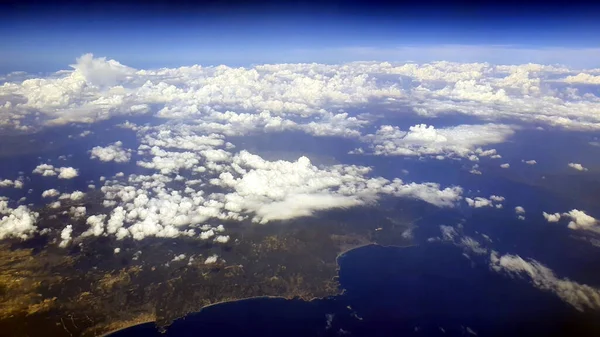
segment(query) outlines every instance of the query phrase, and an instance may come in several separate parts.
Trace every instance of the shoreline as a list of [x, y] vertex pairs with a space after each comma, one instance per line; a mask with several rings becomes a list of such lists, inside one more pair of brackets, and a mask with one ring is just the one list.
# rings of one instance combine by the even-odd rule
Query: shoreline
[[[249, 300], [262, 299], [273, 299], [292, 300], [295, 298], [293, 297], [265, 295], [263, 296], [255, 296], [232, 300], [225, 300], [209, 304], [194, 312], [189, 313], [181, 317], [177, 318], [177, 320], [185, 319], [185, 317], [199, 313], [208, 308], [219, 305]], [[351, 251], [369, 246], [377, 246], [385, 248], [406, 248], [416, 246], [415, 244], [405, 246], [391, 245], [383, 245], [371, 242], [363, 244], [345, 250], [337, 254], [335, 259], [337, 266], [338, 275], [335, 276], [339, 278], [340, 263], [339, 265], [338, 259]], [[115, 330], [104, 333], [99, 337], [109, 337], [113, 334], [139, 325], [156, 322], [156, 320], [147, 320]], [[298, 298], [304, 301], [309, 302], [325, 298], [326, 297], [314, 297], [307, 300], [308, 299]], [[341, 295], [345, 293], [345, 290], [340, 288], [338, 294], [331, 296]]]

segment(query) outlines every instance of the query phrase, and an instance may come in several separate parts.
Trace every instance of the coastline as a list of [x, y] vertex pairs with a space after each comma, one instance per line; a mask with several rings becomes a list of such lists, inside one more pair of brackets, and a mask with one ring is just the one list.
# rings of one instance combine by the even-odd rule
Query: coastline
[[[194, 312], [191, 312], [177, 319], [184, 319], [188, 316], [199, 313], [208, 308], [219, 305], [249, 300], [262, 299], [274, 299], [291, 300], [297, 297], [275, 296], [266, 295], [262, 296], [256, 296], [244, 298], [228, 300], [225, 300], [209, 304]], [[387, 248], [406, 248], [416, 246], [415, 244], [405, 246], [391, 245], [383, 245], [373, 242], [369, 242], [352, 247], [338, 253], [335, 259], [337, 266], [338, 275], [335, 276], [339, 278], [340, 263], [339, 265], [338, 259], [351, 251], [369, 246], [377, 246]], [[143, 320], [135, 324], [124, 327], [104, 333], [99, 337], [109, 337], [113, 334], [123, 330], [131, 328], [139, 325], [156, 322], [155, 320]], [[323, 299], [323, 297], [314, 297], [310, 299], [304, 299], [300, 297], [298, 298], [304, 301], [310, 302], [317, 300]], [[337, 295], [344, 294], [345, 290], [340, 288], [340, 290]]]

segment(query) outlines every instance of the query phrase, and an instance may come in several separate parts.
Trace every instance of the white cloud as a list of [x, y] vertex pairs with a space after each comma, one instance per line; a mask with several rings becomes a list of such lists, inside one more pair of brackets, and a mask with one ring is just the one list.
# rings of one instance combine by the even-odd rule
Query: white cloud
[[24, 240], [30, 238], [35, 232], [37, 228], [36, 223], [39, 216], [39, 213], [31, 211], [28, 207], [21, 205], [14, 209], [8, 206], [8, 201], [0, 199], [0, 213], [2, 216], [0, 219], [0, 240], [12, 237]]
[[214, 241], [220, 243], [226, 243], [230, 240], [230, 236], [226, 235], [225, 236], [221, 235], [220, 235], [216, 237]]
[[43, 176], [54, 176], [58, 173], [56, 173], [53, 165], [47, 164], [39, 164], [32, 172], [32, 173], [37, 174], [39, 174]]
[[581, 165], [582, 164], [577, 163], [569, 163], [568, 166], [576, 170], [581, 171], [586, 171], [589, 170]]
[[586, 230], [595, 230], [600, 232], [600, 227], [597, 226], [599, 222], [594, 217], [590, 216], [583, 211], [578, 210], [574, 209], [566, 213], [563, 213], [563, 216], [569, 217], [571, 220], [568, 226], [570, 229], [579, 230], [579, 229]]
[[[177, 125], [164, 125], [141, 132], [142, 144], [139, 148], [142, 158], [137, 164], [158, 171], [151, 175], [131, 175], [122, 181], [107, 180], [100, 190], [105, 194], [103, 204], [107, 207], [115, 207], [107, 225], [107, 233], [120, 239], [130, 236], [137, 240], [150, 236], [161, 237], [176, 237], [184, 234], [206, 240], [225, 230], [221, 224], [215, 228], [209, 226], [196, 233], [195, 227], [209, 219], [230, 220], [241, 220], [251, 217], [254, 221], [263, 222], [312, 215], [315, 211], [371, 204], [383, 195], [420, 199], [441, 207], [452, 207], [461, 199], [462, 189], [456, 186], [443, 188], [434, 183], [406, 183], [398, 179], [392, 181], [379, 177], [368, 177], [371, 168], [348, 165], [335, 165], [327, 167], [315, 167], [307, 157], [301, 157], [295, 161], [269, 161], [243, 150], [235, 154], [219, 148], [233, 149], [218, 135], [197, 136], [191, 129]], [[183, 184], [169, 184], [187, 179], [182, 176], [183, 172], [202, 175], [202, 179], [189, 179]], [[204, 192], [206, 184], [215, 192], [208, 195]]]
[[490, 198], [492, 201], [497, 202], [501, 202], [505, 201], [505, 198], [501, 196], [493, 195], [491, 195]]
[[488, 199], [481, 197], [475, 197], [475, 199], [470, 198], [466, 197], [465, 200], [470, 207], [478, 208], [483, 207], [491, 207], [492, 205], [492, 201]]
[[58, 176], [59, 179], [70, 179], [74, 178], [78, 176], [78, 171], [75, 169], [71, 167], [61, 167], [57, 169], [58, 173], [59, 173]]
[[505, 163], [500, 165], [501, 168], [505, 168], [505, 169], [510, 167], [510, 164], [509, 163]]
[[23, 182], [20, 180], [15, 180], [3, 179], [5, 180], [0, 180], [0, 188], [3, 187], [13, 187], [19, 189], [21, 189], [23, 186]]
[[557, 222], [559, 221], [561, 216], [560, 213], [556, 213], [552, 214], [544, 212], [543, 211], [543, 215], [545, 219], [549, 222]]
[[104, 221], [105, 223], [106, 215], [102, 214], [98, 214], [100, 215], [92, 215], [87, 218], [86, 223], [89, 227], [89, 229], [83, 233], [82, 234], [83, 237], [90, 236], [99, 236], [104, 234], [105, 226]]
[[208, 257], [204, 262], [206, 264], [213, 264], [217, 262], [218, 256], [219, 255], [212, 255]]
[[200, 233], [200, 239], [206, 240], [214, 236], [215, 234], [213, 230], [211, 229], [212, 230], [205, 231]]
[[85, 194], [84, 192], [79, 191], [75, 191], [71, 193], [65, 193], [61, 195], [60, 194], [59, 200], [63, 200], [70, 199], [74, 201], [80, 200], [84, 198]]
[[75, 218], [80, 218], [85, 217], [86, 213], [86, 207], [84, 206], [73, 207], [75, 206], [71, 207], [69, 212], [72, 217]]
[[218, 179], [212, 179], [211, 184], [232, 188], [236, 191], [226, 195], [224, 209], [236, 212], [247, 210], [256, 213], [256, 221], [282, 220], [300, 216], [307, 216], [318, 210], [351, 207], [373, 201], [379, 193], [417, 198], [439, 206], [451, 206], [460, 199], [461, 188], [447, 188], [441, 191], [437, 184], [404, 184], [399, 178], [391, 182], [382, 178], [364, 178], [370, 169], [365, 167], [349, 166], [336, 166], [326, 169], [319, 169], [313, 165], [307, 157], [301, 157], [296, 162], [281, 161], [270, 162], [246, 151], [242, 151], [233, 158], [233, 163], [242, 177], [237, 178], [230, 172], [221, 173]]
[[529, 165], [533, 165], [537, 164], [537, 161], [535, 160], [523, 160], [523, 162]]
[[502, 204], [498, 204], [502, 202], [506, 199], [504, 197], [495, 195], [491, 195], [489, 199], [487, 199], [483, 197], [478, 197], [472, 198], [466, 197], [465, 200], [470, 207], [476, 208], [487, 207], [491, 207], [502, 208]]
[[515, 213], [518, 214], [523, 214], [525, 213], [525, 209], [521, 206], [516, 206], [515, 209]]
[[[390, 62], [355, 62], [344, 64], [270, 64], [244, 68], [196, 66], [154, 70], [134, 69], [114, 61], [87, 54], [77, 59], [72, 71], [63, 71], [44, 77], [31, 76], [25, 80], [14, 80], [0, 86], [0, 96], [7, 98], [0, 108], [0, 124], [22, 129], [37, 125], [58, 124], [104, 120], [116, 115], [127, 115], [151, 112], [163, 118], [176, 119], [199, 119], [198, 128], [226, 134], [241, 134], [255, 130], [269, 131], [300, 130], [315, 135], [332, 135], [357, 137], [364, 122], [354, 117], [322, 110], [363, 106], [367, 103], [378, 102], [397, 110], [408, 108], [422, 115], [435, 116], [451, 112], [475, 116], [485, 120], [497, 121], [509, 119], [540, 123], [567, 129], [582, 130], [596, 130], [600, 128], [600, 102], [594, 94], [582, 94], [577, 88], [582, 84], [597, 84], [598, 71], [528, 63], [534, 60], [555, 64], [566, 55], [588, 62], [597, 59], [598, 49], [567, 49], [555, 48], [536, 50], [498, 46], [437, 46], [428, 48], [407, 47], [386, 49], [346, 48], [335, 55], [371, 55], [365, 58], [405, 59], [414, 54], [423, 61], [423, 55], [440, 55], [436, 59], [453, 59], [468, 62], [485, 60], [490, 63], [459, 63], [442, 61], [419, 64]], [[524, 65], [495, 65], [508, 51], [509, 55], [521, 55]], [[232, 114], [215, 111], [227, 106]], [[468, 49], [468, 53], [457, 53], [458, 48]], [[162, 107], [158, 112], [152, 110], [157, 104]], [[23, 118], [35, 114], [40, 118]]]
[[49, 198], [58, 196], [60, 193], [58, 190], [54, 189], [50, 189], [42, 192], [42, 197], [45, 198]]
[[186, 255], [184, 254], [179, 254], [181, 255], [176, 255], [171, 261], [171, 262], [175, 262], [184, 260], [186, 257]]
[[474, 161], [478, 160], [476, 153], [483, 156], [490, 155], [496, 152], [482, 150], [480, 146], [504, 142], [510, 136], [514, 133], [515, 127], [501, 124], [462, 125], [446, 128], [438, 129], [430, 125], [421, 124], [410, 127], [408, 131], [401, 131], [399, 127], [388, 125], [381, 126], [375, 133], [364, 136], [362, 140], [370, 145], [374, 155], [433, 156], [442, 154], [468, 158]]
[[582, 311], [586, 309], [590, 309], [595, 310], [600, 309], [600, 290], [587, 285], [578, 283], [565, 278], [560, 278], [555, 275], [553, 271], [535, 260], [526, 261], [517, 255], [505, 255], [499, 256], [496, 252], [492, 252], [490, 256], [490, 266], [494, 271], [507, 273], [512, 276], [524, 277], [528, 277], [535, 287], [555, 294], [560, 298], [578, 310]]
[[131, 156], [131, 150], [122, 148], [122, 142], [118, 141], [113, 144], [103, 147], [97, 146], [92, 148], [91, 153], [91, 159], [98, 159], [101, 161], [108, 162], [113, 161], [118, 163], [122, 163], [130, 161]]
[[59, 247], [63, 248], [67, 247], [70, 241], [71, 241], [72, 229], [72, 225], [67, 225], [61, 232], [60, 236], [61, 238], [61, 242], [59, 243]]

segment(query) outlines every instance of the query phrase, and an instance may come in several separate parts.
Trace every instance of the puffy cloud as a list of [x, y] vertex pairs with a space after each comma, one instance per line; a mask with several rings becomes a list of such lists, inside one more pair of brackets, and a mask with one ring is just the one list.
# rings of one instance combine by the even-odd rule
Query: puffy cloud
[[34, 234], [37, 229], [36, 223], [39, 216], [39, 213], [31, 211], [28, 207], [21, 205], [14, 209], [8, 206], [8, 201], [0, 199], [0, 214], [3, 216], [0, 219], [0, 240], [13, 237], [24, 240], [29, 238]]
[[216, 263], [218, 259], [218, 255], [212, 255], [208, 257], [207, 257], [204, 262], [206, 264], [212, 264]]
[[74, 178], [78, 176], [78, 171], [75, 169], [71, 167], [61, 167], [57, 169], [59, 179], [70, 179]]
[[45, 176], [54, 176], [58, 174], [58, 179], [70, 179], [78, 176], [78, 171], [71, 167], [64, 167], [56, 168], [52, 165], [48, 164], [39, 164], [31, 173], [38, 174]]
[[[120, 239], [130, 236], [137, 240], [150, 236], [161, 237], [196, 236], [200, 239], [208, 239], [225, 230], [223, 226], [201, 228], [198, 234], [193, 228], [209, 219], [230, 220], [242, 220], [249, 217], [258, 222], [264, 222], [311, 215], [316, 211], [370, 204], [382, 195], [387, 195], [419, 199], [441, 207], [452, 207], [461, 199], [462, 189], [456, 186], [443, 188], [434, 183], [405, 183], [398, 178], [392, 181], [379, 177], [368, 177], [371, 168], [348, 165], [335, 165], [327, 167], [315, 167], [306, 156], [294, 161], [269, 161], [245, 151], [234, 154], [219, 148], [233, 149], [219, 135], [197, 136], [190, 128], [165, 125], [142, 132], [142, 144], [139, 149], [143, 158], [136, 164], [159, 171], [152, 175], [130, 175], [125, 181], [107, 180], [101, 190], [105, 197], [103, 205], [115, 208], [109, 218], [106, 233]], [[203, 175], [202, 179], [186, 179], [181, 175], [184, 171]], [[215, 192], [206, 195], [204, 185]], [[186, 180], [181, 184], [170, 184]]]
[[53, 165], [47, 164], [39, 164], [32, 172], [32, 173], [37, 174], [39, 174], [43, 176], [54, 176], [57, 174]]
[[490, 198], [492, 201], [497, 202], [501, 202], [505, 201], [505, 198], [501, 196], [493, 195], [491, 195]]
[[565, 278], [560, 278], [556, 276], [552, 270], [535, 260], [525, 260], [517, 255], [505, 255], [499, 256], [497, 252], [492, 252], [490, 256], [490, 266], [494, 271], [506, 273], [514, 277], [529, 278], [535, 287], [555, 294], [564, 301], [580, 311], [587, 309], [597, 310], [600, 309], [600, 290], [587, 285], [578, 283]]
[[[241, 134], [252, 130], [275, 131], [294, 129], [318, 135], [358, 136], [362, 121], [321, 111], [325, 108], [341, 108], [363, 106], [368, 103], [378, 103], [396, 109], [408, 108], [421, 115], [432, 116], [455, 112], [495, 121], [512, 119], [540, 123], [574, 130], [594, 130], [600, 128], [600, 103], [594, 94], [581, 94], [576, 88], [581, 84], [597, 84], [597, 72], [591, 69], [576, 69], [538, 64], [504, 65], [477, 63], [433, 62], [425, 64], [377, 62], [358, 62], [336, 65], [312, 64], [275, 64], [241, 68], [196, 66], [154, 70], [134, 69], [116, 61], [87, 54], [77, 59], [72, 71], [62, 71], [46, 77], [28, 76], [26, 80], [14, 78], [0, 86], [0, 97], [7, 97], [0, 106], [0, 124], [22, 129], [38, 125], [104, 120], [116, 115], [126, 115], [152, 112], [163, 118], [175, 119], [203, 117], [197, 127], [225, 134]], [[222, 116], [228, 112], [214, 113], [222, 107], [245, 112]], [[496, 49], [486, 47], [485, 58], [497, 58], [489, 52]], [[545, 59], [554, 64], [555, 57], [544, 51]], [[23, 118], [36, 113], [41, 118]], [[415, 51], [404, 47], [402, 53]], [[161, 106], [160, 111], [154, 111], [153, 106]], [[568, 51], [554, 52], [556, 56]], [[352, 52], [365, 52], [364, 48]]]
[[525, 214], [525, 209], [521, 206], [516, 206], [515, 209], [515, 213], [518, 214]]
[[45, 198], [49, 198], [58, 196], [60, 193], [58, 190], [54, 189], [50, 189], [42, 192], [42, 197]]
[[88, 236], [99, 236], [104, 234], [105, 226], [104, 221], [105, 223], [106, 215], [102, 214], [99, 215], [92, 215], [87, 218], [86, 223], [88, 224], [89, 228], [88, 230], [83, 233], [82, 234], [83, 237]]
[[[498, 203], [504, 202], [505, 198], [501, 196], [491, 195], [489, 199], [483, 198], [485, 197], [480, 197], [470, 198], [466, 197], [465, 200], [470, 207], [478, 208], [485, 207], [490, 207], [494, 206], [497, 208], [502, 208], [502, 205]], [[496, 203], [498, 204], [493, 204]]]
[[222, 243], [226, 243], [230, 240], [230, 236], [226, 235], [227, 236], [219, 235], [214, 240], [215, 242]]
[[73, 218], [80, 218], [85, 217], [86, 213], [86, 207], [82, 206], [77, 206], [79, 207], [71, 207], [69, 212]]
[[61, 232], [60, 236], [61, 238], [61, 242], [59, 243], [59, 247], [63, 248], [67, 247], [70, 241], [71, 241], [72, 229], [72, 225], [67, 225]]
[[505, 169], [510, 167], [510, 164], [509, 163], [505, 163], [500, 165], [501, 168], [505, 168]]
[[559, 221], [561, 216], [560, 213], [556, 213], [552, 214], [544, 212], [543, 211], [543, 215], [545, 219], [549, 222], [557, 222]]
[[62, 194], [59, 198], [59, 200], [63, 200], [70, 199], [74, 201], [80, 200], [84, 198], [85, 194], [84, 192], [79, 191], [75, 191], [71, 193], [66, 193]]
[[256, 213], [256, 221], [264, 222], [272, 220], [279, 220], [311, 215], [314, 211], [335, 208], [351, 207], [373, 201], [379, 193], [416, 198], [440, 206], [451, 206], [459, 200], [463, 189], [457, 187], [440, 190], [438, 185], [429, 183], [425, 184], [404, 184], [399, 178], [391, 182], [382, 178], [364, 178], [370, 169], [365, 167], [337, 165], [327, 169], [320, 169], [314, 166], [307, 157], [300, 157], [295, 163], [281, 160], [272, 163], [246, 151], [242, 151], [232, 158], [241, 177], [237, 178], [230, 172], [221, 173], [218, 179], [212, 179], [211, 184], [232, 188], [236, 191], [225, 196], [225, 209], [236, 212], [249, 211]]
[[212, 230], [205, 231], [200, 233], [200, 239], [206, 240], [214, 236], [215, 234], [213, 230], [211, 229]]
[[568, 83], [587, 84], [596, 85], [600, 85], [600, 76], [596, 76], [586, 73], [579, 73], [579, 74], [572, 76], [567, 76], [564, 80], [564, 82]]
[[571, 229], [578, 230], [582, 229], [583, 230], [593, 230], [600, 231], [600, 228], [597, 226], [599, 222], [594, 217], [590, 216], [584, 212], [576, 209], [574, 209], [566, 213], [563, 213], [563, 215], [570, 218], [571, 220], [568, 226]]
[[535, 160], [523, 160], [523, 162], [529, 165], [533, 165], [537, 164], [537, 161]]
[[184, 260], [186, 257], [186, 255], [184, 254], [179, 254], [181, 255], [176, 255], [171, 261], [171, 262], [175, 262]]
[[477, 197], [474, 199], [466, 197], [465, 200], [470, 207], [478, 208], [492, 206], [492, 201], [488, 199], [481, 197]]
[[89, 53], [83, 55], [76, 60], [76, 64], [70, 66], [83, 76], [88, 84], [99, 86], [109, 86], [114, 85], [125, 80], [130, 76], [134, 74], [135, 69], [125, 66], [114, 60], [108, 60], [104, 57], [94, 58], [93, 54]]
[[122, 142], [118, 141], [108, 146], [104, 147], [97, 146], [92, 148], [91, 153], [91, 159], [98, 159], [105, 162], [116, 161], [114, 162], [121, 163], [128, 162], [131, 157], [130, 150], [122, 148]]
[[5, 180], [0, 180], [0, 188], [3, 187], [13, 187], [19, 189], [21, 189], [23, 186], [24, 185], [22, 181], [20, 180], [15, 180], [3, 179]]
[[569, 163], [568, 166], [576, 170], [581, 171], [586, 171], [589, 170], [581, 165], [582, 164], [577, 163]]
[[[468, 125], [460, 125], [447, 128], [438, 129], [430, 125], [421, 124], [411, 126], [407, 132], [401, 131], [399, 127], [388, 125], [381, 126], [375, 133], [364, 136], [362, 140], [370, 145], [374, 155], [398, 155], [408, 156], [439, 155], [451, 155], [468, 158], [475, 161], [479, 159], [476, 155], [486, 156], [495, 154], [495, 150], [483, 151], [480, 146], [504, 142], [510, 136], [514, 133], [514, 127], [508, 125], [498, 124]], [[360, 153], [360, 150], [352, 153]]]

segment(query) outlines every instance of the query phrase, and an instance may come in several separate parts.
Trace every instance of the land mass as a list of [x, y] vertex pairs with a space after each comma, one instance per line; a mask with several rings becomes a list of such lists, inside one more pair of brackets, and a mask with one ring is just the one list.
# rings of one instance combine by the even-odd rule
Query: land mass
[[[294, 220], [267, 224], [237, 223], [225, 224], [232, 239], [226, 244], [186, 237], [170, 239], [118, 240], [107, 237], [93, 238], [65, 250], [41, 236], [25, 242], [6, 242], [0, 245], [0, 329], [11, 332], [12, 336], [50, 335], [55, 336], [97, 336], [145, 322], [155, 322], [158, 328], [166, 328], [174, 320], [213, 304], [257, 297], [299, 298], [307, 301], [336, 295], [342, 292], [338, 282], [338, 270], [337, 257], [345, 251], [371, 243], [392, 244], [409, 244], [410, 240], [402, 235], [423, 210], [422, 203], [407, 201], [403, 207], [394, 206], [388, 209], [359, 208]], [[206, 263], [206, 257], [218, 255], [215, 263]], [[118, 246], [120, 253], [113, 253]]]

